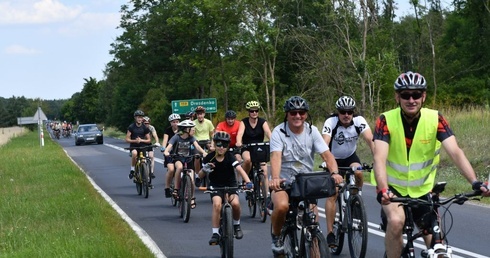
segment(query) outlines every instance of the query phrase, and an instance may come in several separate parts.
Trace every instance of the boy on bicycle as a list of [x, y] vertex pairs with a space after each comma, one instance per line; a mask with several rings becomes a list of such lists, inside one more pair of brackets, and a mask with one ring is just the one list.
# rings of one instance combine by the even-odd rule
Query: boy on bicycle
[[270, 144], [271, 157], [270, 155], [271, 174], [272, 178], [269, 182], [269, 186], [272, 191], [271, 197], [274, 207], [271, 217], [272, 231], [272, 251], [274, 255], [279, 255], [284, 253], [284, 248], [282, 240], [280, 237], [281, 230], [284, 224], [289, 207], [289, 195], [286, 191], [282, 190], [280, 184], [285, 181], [293, 181], [296, 174], [303, 173], [313, 172], [314, 154], [318, 152], [326, 164], [336, 184], [341, 183], [343, 179], [338, 173], [338, 168], [335, 159], [321, 135], [317, 127], [312, 125], [306, 121], [308, 116], [309, 106], [306, 100], [298, 96], [293, 96], [286, 101], [284, 105], [284, 111], [286, 114], [284, 122], [275, 127], [272, 133]]
[[[249, 189], [253, 188], [253, 183], [251, 183], [247, 174], [240, 165], [231, 152], [227, 151], [230, 144], [230, 134], [220, 131], [214, 134], [213, 139], [215, 151], [209, 153], [203, 160], [203, 167], [199, 172], [199, 177], [202, 178], [208, 176], [210, 187], [227, 187], [225, 186], [233, 187], [237, 186], [235, 170], [240, 174], [246, 183], [246, 188]], [[212, 212], [212, 236], [209, 241], [209, 245], [217, 245], [220, 239], [219, 228], [220, 214], [222, 203], [221, 195], [218, 193], [212, 193], [211, 197], [213, 205]], [[228, 196], [230, 203], [232, 207], [233, 215], [234, 234], [236, 239], [243, 239], [243, 233], [240, 226], [241, 207], [239, 201], [238, 193], [236, 192]]]
[[[151, 144], [150, 133], [149, 128], [143, 125], [143, 117], [145, 116], [144, 112], [140, 110], [136, 110], [134, 113], [134, 118], [135, 122], [128, 127], [126, 136], [125, 141], [130, 144], [130, 148], [135, 147], [140, 147]], [[134, 177], [134, 171], [137, 160], [137, 153], [138, 153], [136, 149], [131, 149], [131, 169], [128, 178], [131, 179]]]
[[[179, 132], [172, 137], [169, 141], [167, 146], [164, 152], [164, 156], [170, 156], [170, 152], [184, 156], [172, 160], [175, 166], [174, 183], [175, 186], [173, 194], [174, 198], [178, 198], [178, 191], [180, 188], [180, 176], [185, 164], [188, 169], [193, 169], [193, 158], [189, 157], [193, 155], [193, 148], [194, 148], [205, 157], [206, 155], [205, 151], [200, 147], [196, 139], [191, 135], [191, 131], [195, 126], [194, 122], [189, 120], [185, 120], [178, 123], [178, 128]], [[191, 207], [193, 210], [196, 206], [196, 203], [194, 195], [194, 186], [192, 189]], [[191, 176], [191, 179], [194, 180], [194, 171]]]
[[[365, 118], [354, 113], [356, 106], [354, 99], [348, 96], [342, 96], [337, 101], [335, 105], [338, 113], [331, 116], [325, 121], [322, 131], [323, 138], [334, 156], [339, 167], [357, 167], [361, 166], [359, 158], [356, 153], [358, 138], [362, 137], [370, 149], [373, 154], [374, 152], [373, 134]], [[335, 210], [337, 194], [326, 199], [325, 208], [326, 212], [327, 232], [327, 244], [332, 248], [336, 247], [335, 235], [333, 233], [333, 225], [335, 217]], [[361, 189], [363, 185], [363, 176], [362, 171], [355, 171], [356, 185]]]
[[[146, 115], [143, 119], [145, 127], [146, 125], [150, 130], [150, 138], [156, 139], [154, 145], [160, 146], [159, 139], [157, 132], [154, 126], [152, 125], [151, 124], [151, 119], [147, 116]], [[151, 178], [155, 178], [154, 171], [155, 167], [154, 166], [154, 152], [152, 147], [148, 152], [148, 154], [151, 159], [151, 170], [150, 176]]]

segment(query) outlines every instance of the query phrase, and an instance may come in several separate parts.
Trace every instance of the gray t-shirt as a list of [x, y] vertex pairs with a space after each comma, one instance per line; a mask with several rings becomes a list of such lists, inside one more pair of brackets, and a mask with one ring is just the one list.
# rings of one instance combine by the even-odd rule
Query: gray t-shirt
[[[321, 154], [329, 149], [322, 137], [317, 127], [312, 126], [310, 131], [309, 123], [304, 122], [304, 131], [300, 134], [295, 134], [290, 131], [288, 126], [284, 127], [284, 122], [274, 128], [272, 132], [270, 143], [270, 152], [281, 151], [282, 153], [282, 160], [280, 177], [289, 181], [293, 180], [295, 175], [299, 173], [306, 173], [313, 172], [314, 158], [315, 153]], [[285, 131], [289, 137], [283, 132], [285, 127]]]

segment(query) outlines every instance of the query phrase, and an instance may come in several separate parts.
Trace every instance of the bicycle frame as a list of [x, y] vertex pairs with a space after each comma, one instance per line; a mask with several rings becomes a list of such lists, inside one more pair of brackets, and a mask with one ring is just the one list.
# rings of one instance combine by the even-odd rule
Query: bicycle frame
[[[179, 176], [178, 180], [180, 185], [178, 193], [178, 200], [174, 199], [175, 205], [179, 204], [178, 206], [181, 218], [183, 218], [185, 223], [189, 222], [190, 217], [192, 201], [194, 197], [194, 189], [195, 187], [193, 181], [194, 174], [194, 170], [188, 168], [187, 165], [188, 163], [193, 162], [195, 157], [200, 157], [200, 155], [189, 155], [171, 154], [170, 156], [175, 160], [179, 158], [185, 160], [185, 161], [189, 160], [189, 162], [182, 162], [183, 166], [182, 170], [178, 176]], [[171, 190], [173, 192], [176, 186], [172, 183]], [[175, 179], [176, 174], [175, 172], [174, 179]]]

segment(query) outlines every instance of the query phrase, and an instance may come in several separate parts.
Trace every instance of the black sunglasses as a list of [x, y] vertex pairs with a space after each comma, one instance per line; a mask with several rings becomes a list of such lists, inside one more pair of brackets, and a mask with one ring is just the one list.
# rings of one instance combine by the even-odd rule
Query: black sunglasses
[[216, 141], [218, 142], [215, 142], [216, 147], [221, 147], [226, 148], [230, 145], [229, 144], [228, 142]]
[[349, 115], [353, 115], [354, 111], [351, 111], [339, 110], [339, 113], [343, 115], [348, 114]]
[[411, 92], [413, 93], [406, 92], [402, 92], [401, 94], [400, 92], [400, 97], [405, 100], [409, 100], [411, 97], [415, 100], [417, 100], [421, 98], [423, 94], [422, 92]]
[[306, 111], [301, 110], [299, 111], [289, 111], [289, 114], [292, 116], [297, 116], [295, 115], [300, 114], [300, 116], [304, 116], [306, 113]]
[[258, 110], [250, 110], [247, 112], [252, 113], [258, 113]]

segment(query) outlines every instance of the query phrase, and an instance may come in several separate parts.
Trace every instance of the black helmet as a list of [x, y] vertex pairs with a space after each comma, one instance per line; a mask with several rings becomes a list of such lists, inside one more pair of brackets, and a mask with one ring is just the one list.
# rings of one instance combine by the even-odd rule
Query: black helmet
[[193, 119], [195, 114], [196, 113], [192, 111], [188, 111], [185, 115], [186, 118], [189, 119]]
[[309, 110], [309, 106], [305, 99], [301, 98], [303, 97], [296, 96], [292, 96], [294, 97], [291, 97], [285, 102], [284, 107], [284, 112], [288, 112], [292, 110], [303, 110], [307, 111]]
[[236, 118], [237, 115], [236, 112], [232, 110], [228, 110], [227, 112], [226, 110], [225, 117], [226, 118]]
[[219, 131], [215, 133], [213, 137], [213, 140], [216, 141], [230, 142], [230, 135], [226, 132], [223, 131]]
[[139, 116], [145, 116], [145, 113], [144, 112], [140, 110], [136, 110], [134, 113], [134, 117]]

